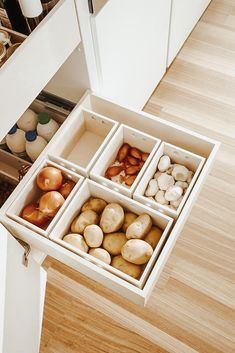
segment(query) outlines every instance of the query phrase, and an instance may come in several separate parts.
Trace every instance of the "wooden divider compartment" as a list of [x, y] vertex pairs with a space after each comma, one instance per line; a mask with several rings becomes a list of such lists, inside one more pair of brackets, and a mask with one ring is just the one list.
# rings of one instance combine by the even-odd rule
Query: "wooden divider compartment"
[[[68, 206], [77, 190], [81, 185], [84, 179], [83, 177], [72, 172], [48, 160], [44, 160], [40, 165], [35, 171], [33, 175], [28, 181], [28, 182], [21, 190], [6, 211], [6, 215], [21, 224], [37, 233], [47, 237], [57, 222], [60, 218], [64, 211]], [[40, 170], [47, 166], [52, 166], [57, 168], [61, 170], [64, 177], [68, 179], [73, 180], [76, 184], [62, 206], [46, 228], [44, 229], [40, 228], [20, 217], [20, 215], [24, 207], [28, 204], [38, 202], [38, 199], [43, 195], [43, 191], [38, 188], [36, 182], [36, 177]]]
[[[147, 279], [168, 236], [173, 220], [170, 218], [157, 212], [147, 208], [139, 203], [124, 196], [112, 191], [105, 187], [96, 183], [96, 182], [86, 179], [81, 187], [76, 194], [69, 206], [65, 211], [51, 233], [49, 238], [64, 247], [79, 255], [78, 260], [80, 256], [90, 262], [131, 283], [137, 287], [142, 288]], [[100, 198], [109, 203], [114, 202], [119, 204], [123, 207], [125, 211], [133, 212], [138, 215], [146, 213], [150, 215], [153, 221], [153, 225], [157, 226], [163, 230], [162, 235], [149, 261], [146, 265], [139, 279], [138, 280], [105, 263], [67, 243], [68, 242], [63, 241], [63, 237], [67, 234], [71, 233], [70, 226], [73, 220], [80, 212], [80, 210], [84, 203], [91, 197]], [[104, 284], [106, 280], [104, 277]]]
[[106, 117], [84, 109], [74, 116], [74, 117], [58, 136], [50, 151], [50, 158], [62, 166], [88, 177], [91, 169], [99, 156], [103, 151], [107, 143], [114, 133], [118, 126], [118, 123]]
[[[176, 218], [178, 217], [193, 187], [203, 167], [205, 160], [206, 159], [193, 153], [173, 145], [163, 142], [162, 143], [149, 165], [134, 193], [134, 199], [146, 205], [166, 214], [171, 217]], [[185, 166], [190, 170], [194, 172], [193, 177], [186, 191], [180, 204], [176, 210], [171, 209], [168, 205], [163, 205], [152, 199], [145, 196], [144, 194], [149, 182], [153, 177], [157, 170], [157, 166], [160, 159], [163, 155], [167, 155], [170, 157], [172, 164], [180, 164]]]
[[[160, 140], [147, 134], [130, 127], [126, 125], [122, 124], [118, 129], [112, 139], [107, 146], [105, 150], [95, 164], [91, 171], [90, 175], [91, 179], [92, 179], [103, 185], [108, 187], [127, 196], [132, 197], [134, 191], [142, 176], [153, 156], [160, 144]], [[120, 148], [124, 143], [128, 143], [131, 147], [135, 147], [142, 151], [150, 154], [137, 176], [134, 182], [131, 187], [124, 184], [120, 184], [106, 178], [105, 175], [107, 168], [113, 164], [116, 158], [118, 152]]]

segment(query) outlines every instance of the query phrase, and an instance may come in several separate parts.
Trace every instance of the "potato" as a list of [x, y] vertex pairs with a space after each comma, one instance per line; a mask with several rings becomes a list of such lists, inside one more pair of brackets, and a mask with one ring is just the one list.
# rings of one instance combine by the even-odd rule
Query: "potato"
[[142, 271], [141, 266], [133, 264], [127, 261], [120, 255], [113, 257], [111, 264], [112, 266], [119, 270], [136, 279], [138, 279]]
[[90, 249], [89, 254], [102, 261], [106, 263], [106, 264], [110, 264], [111, 262], [111, 257], [109, 253], [105, 249], [99, 248], [93, 248], [95, 249]]
[[103, 209], [106, 207], [107, 203], [107, 202], [102, 199], [96, 198], [91, 198], [83, 205], [81, 211], [83, 212], [88, 210], [92, 210], [98, 214], [102, 213]]
[[137, 239], [130, 239], [132, 240], [128, 240], [122, 248], [121, 252], [122, 256], [125, 260], [134, 264], [140, 265], [144, 264], [148, 262], [153, 253], [153, 249], [152, 248], [148, 243], [143, 240]]
[[153, 226], [150, 231], [143, 240], [150, 244], [153, 249], [155, 248], [160, 239], [163, 232], [161, 229], [155, 226]]
[[116, 255], [121, 254], [121, 250], [123, 246], [127, 241], [127, 239], [124, 233], [118, 232], [115, 233], [105, 234], [102, 247], [107, 250], [111, 255]]
[[123, 209], [119, 204], [115, 203], [109, 203], [105, 208], [101, 216], [100, 225], [100, 226], [104, 233], [112, 233], [118, 231], [121, 227], [124, 221], [124, 213]]
[[152, 226], [152, 221], [150, 216], [146, 214], [141, 214], [143, 215], [138, 216], [128, 227], [126, 231], [126, 237], [129, 239], [141, 239], [145, 237], [150, 230]]
[[84, 237], [88, 246], [92, 248], [94, 248], [98, 247], [102, 244], [103, 240], [103, 232], [101, 228], [97, 225], [92, 224], [92, 225], [87, 226], [84, 231]]
[[137, 215], [131, 212], [127, 212], [126, 214], [125, 212], [124, 218], [124, 222], [122, 226], [122, 229], [125, 233], [127, 229], [130, 224], [134, 222], [134, 221], [137, 217]]
[[89, 249], [82, 235], [78, 234], [68, 234], [64, 236], [63, 241], [64, 241], [78, 249], [85, 252], [88, 252], [88, 248]]
[[84, 230], [88, 225], [97, 224], [99, 219], [97, 214], [92, 210], [88, 210], [79, 214], [73, 221], [71, 225], [71, 232], [75, 233], [79, 233], [82, 234]]

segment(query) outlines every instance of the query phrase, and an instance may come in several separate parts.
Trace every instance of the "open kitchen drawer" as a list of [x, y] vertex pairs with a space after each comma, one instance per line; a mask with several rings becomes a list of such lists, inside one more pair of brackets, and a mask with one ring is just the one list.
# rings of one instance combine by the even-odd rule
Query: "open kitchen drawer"
[[[11, 208], [18, 196], [25, 190], [25, 186], [30, 180], [43, 159], [52, 158], [54, 152], [53, 143], [44, 151], [9, 198], [5, 203], [0, 211], [1, 221], [6, 228], [13, 234], [38, 249], [62, 262], [119, 294], [124, 296], [130, 300], [141, 305], [145, 305], [156, 282], [189, 214], [189, 213], [212, 166], [216, 154], [219, 147], [219, 142], [215, 141], [157, 117], [151, 115], [143, 112], [134, 111], [111, 102], [94, 94], [87, 92], [63, 124], [61, 129], [68, 130], [69, 126], [73, 126], [72, 121], [83, 112], [91, 112], [98, 117], [106, 117], [117, 123], [122, 123], [152, 136], [160, 140], [174, 145], [205, 158], [203, 166], [177, 219], [174, 221], [166, 215], [162, 214], [162, 217], [169, 222], [168, 227], [168, 232], [165, 236], [161, 250], [151, 264], [151, 268], [144, 282], [139, 286], [114, 273], [109, 271], [101, 264], [97, 264], [85, 257], [81, 256], [70, 249], [63, 246], [59, 233], [65, 231], [63, 219], [66, 221], [74, 215], [73, 205], [79, 205], [80, 199], [85, 196], [83, 190], [89, 190], [84, 186], [88, 179], [88, 177], [84, 182], [66, 209], [64, 215], [58, 223], [61, 222], [61, 228], [56, 225], [49, 239], [37, 233], [7, 217], [7, 210]], [[113, 197], [120, 201], [128, 204], [128, 199], [131, 207], [136, 207], [137, 210], [142, 207], [146, 212], [161, 218], [159, 212], [153, 208], [150, 208], [138, 202], [114, 192], [112, 192], [113, 195], [108, 202], [113, 202]], [[90, 182], [92, 186], [99, 197], [108, 198], [109, 190], [105, 187], [94, 182]], [[73, 165], [67, 162], [66, 168], [74, 172]], [[62, 166], [64, 162], [57, 158], [56, 162]], [[101, 152], [105, 156], [105, 146]], [[57, 137], [64, 136], [60, 132]], [[82, 195], [79, 199], [79, 191]], [[55, 135], [55, 144], [57, 143]], [[66, 144], [67, 140], [62, 142]]]
[[16, 51], [3, 65], [0, 69], [0, 79], [1, 85], [0, 89], [1, 103], [1, 116], [3, 117], [1, 123], [1, 132], [5, 135], [54, 75], [78, 45], [81, 40], [76, 12], [75, 4], [74, 0], [60, 0], [57, 4], [32, 33], [26, 38], [22, 35], [23, 43], [18, 47]]

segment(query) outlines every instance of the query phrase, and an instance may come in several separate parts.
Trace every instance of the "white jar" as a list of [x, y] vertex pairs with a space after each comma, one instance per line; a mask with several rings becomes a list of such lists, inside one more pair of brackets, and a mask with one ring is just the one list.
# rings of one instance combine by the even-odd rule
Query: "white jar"
[[27, 158], [26, 152], [26, 147], [25, 132], [22, 130], [20, 128], [19, 130], [15, 124], [8, 133], [6, 137], [6, 142], [8, 147], [14, 155], [15, 155], [21, 158]]
[[38, 114], [38, 120], [37, 131], [38, 135], [42, 136], [45, 140], [49, 142], [60, 126], [54, 119], [50, 118], [47, 112], [42, 112]]
[[31, 109], [27, 109], [23, 114], [19, 120], [18, 120], [17, 124], [19, 128], [25, 131], [25, 132], [30, 131], [36, 130], [37, 124], [37, 114]]
[[46, 146], [47, 145], [47, 141], [43, 138], [44, 137], [38, 136], [36, 131], [29, 131], [25, 133], [26, 141], [26, 150], [27, 154], [33, 162], [34, 161], [35, 161], [41, 153]]

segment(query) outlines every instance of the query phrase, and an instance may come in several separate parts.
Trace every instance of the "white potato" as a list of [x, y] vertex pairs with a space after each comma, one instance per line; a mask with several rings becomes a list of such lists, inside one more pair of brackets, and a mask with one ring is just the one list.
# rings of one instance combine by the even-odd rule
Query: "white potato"
[[111, 264], [112, 266], [130, 276], [136, 279], [138, 279], [142, 271], [141, 266], [133, 264], [127, 261], [120, 255], [113, 257]]
[[182, 165], [176, 164], [173, 169], [172, 174], [172, 175], [176, 181], [187, 181], [187, 179], [189, 175], [189, 171], [186, 167]]
[[155, 226], [154, 225], [144, 239], [144, 241], [151, 245], [152, 248], [154, 249], [159, 241], [162, 235], [163, 231], [159, 228]]
[[157, 180], [159, 188], [164, 191], [168, 189], [169, 187], [174, 185], [174, 181], [175, 182], [173, 177], [172, 176], [165, 173], [164, 173], [160, 176], [159, 176]]
[[170, 167], [171, 161], [169, 157], [170, 156], [164, 155], [160, 158], [158, 165], [158, 169], [160, 172], [164, 172]]
[[88, 246], [92, 248], [96, 248], [100, 246], [102, 244], [103, 240], [103, 232], [101, 228], [97, 225], [92, 224], [92, 225], [87, 226], [84, 230], [84, 237]]
[[126, 212], [124, 216], [124, 222], [122, 226], [122, 229], [125, 233], [127, 229], [130, 224], [134, 222], [134, 221], [137, 217], [137, 215], [131, 212]]
[[87, 226], [93, 224], [97, 224], [99, 219], [98, 215], [92, 210], [86, 210], [78, 215], [73, 221], [71, 225], [71, 230], [73, 233], [77, 233], [82, 234]]
[[133, 223], [130, 224], [126, 231], [126, 237], [129, 239], [135, 238], [140, 239], [144, 238], [145, 236], [150, 230], [152, 226], [152, 222], [151, 217], [147, 214], [143, 214], [139, 216], [138, 216]]
[[115, 203], [110, 203], [105, 207], [101, 216], [100, 225], [100, 226], [104, 233], [110, 233], [115, 232], [119, 230], [123, 224], [124, 220], [124, 211], [123, 209], [119, 204]]
[[107, 202], [102, 199], [96, 198], [91, 198], [83, 205], [81, 211], [93, 210], [94, 211], [98, 214], [102, 213], [107, 204]]
[[68, 234], [63, 237], [63, 241], [64, 241], [69, 244], [82, 251], [87, 252], [88, 252], [88, 248], [89, 249], [82, 235], [80, 234], [76, 234], [72, 233], [74, 234]]
[[102, 261], [106, 263], [106, 264], [110, 264], [111, 262], [111, 257], [109, 253], [105, 249], [99, 248], [89, 249], [89, 254]]
[[127, 241], [127, 239], [124, 233], [118, 232], [114, 233], [106, 234], [104, 235], [103, 244], [103, 248], [108, 251], [111, 255], [119, 255], [123, 246]]
[[153, 253], [153, 249], [150, 244], [144, 241], [145, 240], [135, 239], [131, 239], [126, 242], [126, 243], [122, 248], [121, 252], [122, 256], [125, 260], [134, 264], [140, 265], [144, 264], [148, 262]]

